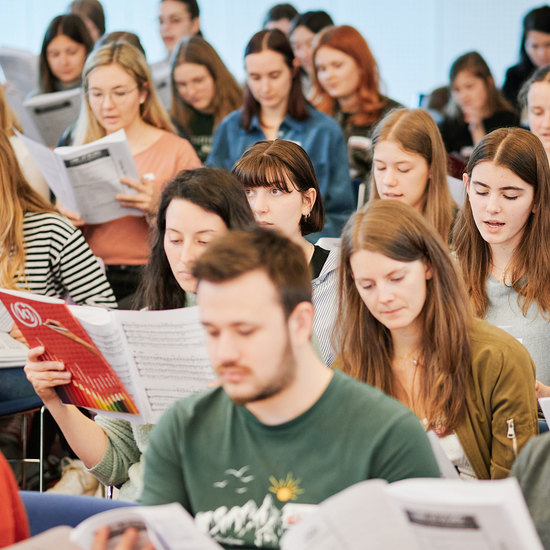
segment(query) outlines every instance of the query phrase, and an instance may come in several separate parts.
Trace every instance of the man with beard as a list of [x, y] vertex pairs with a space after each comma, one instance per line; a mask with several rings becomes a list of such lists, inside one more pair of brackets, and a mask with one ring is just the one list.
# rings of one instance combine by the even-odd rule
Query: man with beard
[[147, 454], [144, 490], [141, 503], [146, 505], [180, 502], [196, 519], [197, 526], [227, 548], [277, 548], [284, 529], [311, 511], [312, 506], [353, 484], [371, 478], [381, 478], [390, 482], [404, 478], [439, 476], [439, 470], [420, 421], [408, 409], [379, 391], [325, 366], [311, 347], [313, 314], [310, 271], [300, 247], [274, 231], [258, 228], [249, 232], [231, 232], [210, 244], [193, 269], [198, 281], [197, 299], [212, 361], [221, 386], [177, 402], [154, 428]]

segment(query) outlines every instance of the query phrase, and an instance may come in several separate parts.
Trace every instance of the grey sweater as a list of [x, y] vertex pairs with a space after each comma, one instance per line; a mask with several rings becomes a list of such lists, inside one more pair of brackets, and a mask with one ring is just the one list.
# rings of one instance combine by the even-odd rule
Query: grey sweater
[[536, 366], [536, 373], [537, 379], [546, 385], [550, 385], [550, 322], [543, 318], [539, 311], [536, 303], [531, 304], [526, 316], [524, 316], [517, 302], [517, 294], [512, 288], [498, 282], [493, 276], [489, 275], [487, 280], [486, 289], [489, 302], [485, 320], [494, 325], [506, 331], [519, 340], [528, 350]]

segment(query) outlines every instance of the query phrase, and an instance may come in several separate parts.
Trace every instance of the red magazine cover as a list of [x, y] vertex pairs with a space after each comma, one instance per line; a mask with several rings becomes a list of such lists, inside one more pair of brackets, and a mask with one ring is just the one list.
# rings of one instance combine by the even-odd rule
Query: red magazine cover
[[138, 414], [137, 408], [118, 377], [102, 355], [89, 336], [62, 300], [15, 291], [0, 289], [0, 299], [27, 341], [30, 347], [44, 346], [46, 351], [41, 357], [45, 359], [63, 362], [67, 370], [71, 372], [71, 384], [55, 387], [63, 402], [89, 408], [123, 413]]

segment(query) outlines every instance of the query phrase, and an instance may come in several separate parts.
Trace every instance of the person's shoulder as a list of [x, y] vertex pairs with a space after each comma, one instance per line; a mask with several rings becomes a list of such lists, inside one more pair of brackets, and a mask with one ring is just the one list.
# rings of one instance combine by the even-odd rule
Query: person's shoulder
[[382, 116], [389, 112], [390, 110], [403, 108], [404, 106], [402, 104], [395, 100], [385, 96], [381, 96], [381, 101], [383, 102], [382, 113], [381, 111]]
[[79, 231], [67, 218], [56, 212], [26, 212], [24, 216], [24, 230], [31, 230], [35, 228], [40, 229], [42, 232], [47, 231], [55, 231], [62, 234], [71, 235]]
[[341, 135], [341, 129], [339, 124], [334, 118], [327, 114], [320, 111], [310, 104], [308, 104], [307, 107], [308, 117], [306, 120], [309, 124], [317, 127], [321, 127], [324, 129], [338, 131]]
[[231, 112], [223, 118], [219, 125], [217, 129], [231, 127], [236, 127], [240, 126], [240, 122], [242, 114], [242, 108], [235, 110]]
[[531, 364], [532, 361], [528, 352], [522, 344], [515, 338], [505, 331], [483, 320], [475, 318], [473, 322], [471, 332], [472, 360], [472, 365], [475, 370], [476, 364], [483, 365], [482, 371], [487, 370], [488, 364], [500, 364], [511, 363], [516, 365], [525, 364]]

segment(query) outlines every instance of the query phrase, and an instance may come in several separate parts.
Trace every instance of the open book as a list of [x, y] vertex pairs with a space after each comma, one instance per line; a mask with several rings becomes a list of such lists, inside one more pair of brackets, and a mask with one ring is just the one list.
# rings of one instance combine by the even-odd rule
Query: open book
[[83, 146], [61, 147], [52, 151], [46, 147], [18, 133], [51, 189], [62, 205], [80, 215], [86, 223], [95, 224], [105, 222], [128, 215], [143, 216], [142, 210], [123, 207], [114, 197], [118, 194], [133, 194], [138, 192], [130, 187], [121, 183], [121, 177], [128, 177], [139, 181], [139, 176], [126, 137], [124, 130], [120, 130]]
[[548, 425], [550, 426], [550, 397], [546, 397], [544, 398], [539, 398], [538, 400], [545, 419]]
[[55, 147], [59, 141], [66, 129], [75, 123], [79, 114], [81, 102], [81, 90], [78, 88], [56, 92], [36, 95], [25, 100], [23, 104], [25, 108], [30, 115], [40, 134], [44, 144], [49, 147]]
[[139, 423], [155, 423], [161, 415], [175, 400], [206, 389], [214, 377], [206, 347], [204, 330], [199, 320], [197, 307], [158, 311], [113, 311], [87, 306], [67, 306], [62, 300], [23, 292], [0, 289], [0, 299], [32, 347], [42, 345], [47, 349], [43, 359], [62, 361], [71, 374], [71, 384], [56, 387], [62, 401]]
[[380, 549], [403, 550], [543, 550], [516, 479], [510, 478], [504, 480], [482, 481], [467, 481], [443, 479], [408, 479], [389, 484], [382, 480], [371, 480], [359, 483], [324, 501], [317, 510], [288, 531], [281, 540], [281, 550], [376, 550]]

